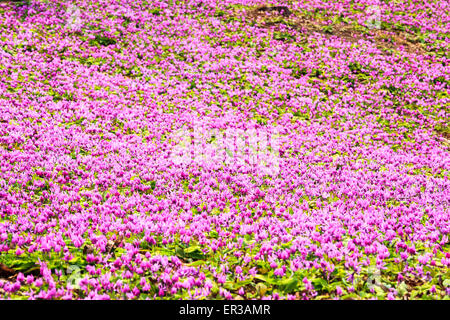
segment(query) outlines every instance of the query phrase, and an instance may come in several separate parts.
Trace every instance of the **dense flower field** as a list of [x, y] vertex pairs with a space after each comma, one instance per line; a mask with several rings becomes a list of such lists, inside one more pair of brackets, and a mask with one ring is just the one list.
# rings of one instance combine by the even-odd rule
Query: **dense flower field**
[[446, 299], [450, 299], [450, 69], [450, 6], [448, 0], [378, 1], [190, 0], [144, 0], [60, 1], [31, 0], [17, 3], [1, 1], [0, 11], [0, 299]]

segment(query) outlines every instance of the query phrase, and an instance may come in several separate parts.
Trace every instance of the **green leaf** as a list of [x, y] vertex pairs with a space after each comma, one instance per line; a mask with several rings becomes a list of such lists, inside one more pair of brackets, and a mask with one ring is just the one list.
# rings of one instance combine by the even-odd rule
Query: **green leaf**
[[328, 285], [327, 281], [321, 278], [316, 278], [311, 281], [313, 285], [316, 290], [325, 290], [328, 286]]
[[264, 275], [258, 274], [254, 276], [254, 278], [265, 282], [272, 285], [278, 285], [279, 283], [279, 281], [272, 278], [266, 275]]
[[201, 266], [199, 265], [204, 265], [206, 262], [203, 260], [198, 260], [191, 263], [185, 265], [187, 266], [192, 267]]
[[211, 238], [213, 238], [217, 239], [218, 237], [218, 232], [214, 230], [211, 230], [209, 234]]
[[234, 290], [234, 283], [231, 281], [226, 281], [223, 286], [225, 289], [230, 290]]
[[252, 283], [252, 279], [247, 279], [245, 280], [244, 280], [236, 282], [236, 284], [238, 288], [239, 290], [239, 288]]
[[412, 290], [410, 293], [410, 299], [412, 299], [416, 297], [416, 296], [420, 294], [421, 293], [417, 290]]
[[174, 252], [173, 251], [166, 248], [160, 247], [158, 247], [153, 249], [153, 254], [165, 255], [169, 256], [173, 256], [174, 254]]
[[377, 297], [379, 297], [377, 298], [384, 299], [386, 295], [386, 294], [381, 287], [377, 286], [374, 287]]
[[341, 300], [354, 299], [358, 299], [360, 298], [357, 294], [353, 293], [349, 294], [347, 294], [340, 297]]
[[280, 290], [286, 293], [290, 293], [294, 291], [295, 291], [299, 282], [297, 278], [289, 278], [291, 279], [286, 279], [280, 282], [280, 287], [279, 285]]
[[245, 280], [236, 282], [230, 281], [225, 282], [224, 287], [225, 289], [229, 290], [236, 291], [242, 287], [251, 283], [253, 281], [250, 279]]
[[205, 258], [205, 256], [199, 246], [191, 246], [185, 249], [184, 250], [184, 255], [194, 260], [201, 260]]
[[[9, 266], [13, 269], [20, 272], [30, 272], [30, 271], [35, 269], [36, 265], [36, 263], [31, 261], [25, 261], [17, 260], [13, 260], [11, 265]], [[41, 267], [37, 267], [38, 270]]]
[[398, 285], [397, 289], [398, 293], [400, 296], [404, 296], [407, 292], [407, 286], [405, 282], [402, 282]]

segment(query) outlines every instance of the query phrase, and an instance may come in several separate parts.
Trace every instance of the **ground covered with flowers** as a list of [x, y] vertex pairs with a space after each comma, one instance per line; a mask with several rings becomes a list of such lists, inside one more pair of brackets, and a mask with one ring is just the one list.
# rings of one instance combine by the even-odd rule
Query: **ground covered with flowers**
[[[382, 1], [186, 0], [27, 1], [0, 2], [0, 299], [450, 299], [450, 136], [449, 3], [445, 0]], [[177, 133], [195, 126], [220, 132], [228, 130], [255, 130], [263, 134], [276, 131], [279, 144], [276, 167], [268, 173], [247, 161], [213, 161], [208, 156], [187, 163], [173, 156]], [[378, 10], [368, 25], [368, 5]]]

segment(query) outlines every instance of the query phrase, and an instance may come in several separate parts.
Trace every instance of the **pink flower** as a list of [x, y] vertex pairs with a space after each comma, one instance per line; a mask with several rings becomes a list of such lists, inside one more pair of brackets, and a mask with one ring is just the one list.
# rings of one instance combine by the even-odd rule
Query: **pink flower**
[[282, 277], [280, 276], [282, 276], [286, 273], [285, 272], [283, 268], [278, 268], [274, 270], [274, 275]]
[[24, 282], [25, 278], [23, 273], [20, 272], [17, 276], [17, 281], [22, 282]]

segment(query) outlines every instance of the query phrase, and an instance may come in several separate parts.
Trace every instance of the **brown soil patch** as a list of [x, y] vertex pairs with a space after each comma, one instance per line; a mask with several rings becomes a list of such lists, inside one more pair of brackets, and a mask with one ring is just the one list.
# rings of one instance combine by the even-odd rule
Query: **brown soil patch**
[[[425, 54], [426, 50], [415, 40], [414, 35], [407, 32], [397, 31], [396, 32], [378, 29], [367, 29], [367, 33], [357, 30], [351, 25], [343, 23], [328, 26], [322, 22], [300, 14], [292, 12], [288, 7], [282, 6], [260, 6], [248, 11], [244, 15], [246, 18], [262, 27], [270, 27], [282, 23], [286, 24], [308, 35], [315, 33], [322, 34], [328, 38], [333, 37], [339, 37], [346, 41], [354, 43], [360, 40], [365, 40], [373, 42], [381, 49], [387, 50], [389, 49], [398, 50], [402, 49], [409, 53], [421, 54]], [[242, 11], [235, 11], [229, 14], [231, 17], [242, 17]]]
[[443, 139], [443, 144], [447, 149], [448, 150], [450, 151], [450, 134], [443, 134], [442, 137], [443, 135], [442, 141]]
[[444, 132], [441, 132], [441, 135], [445, 138], [443, 139], [450, 140], [450, 132], [448, 131]]
[[270, 7], [264, 6], [260, 6], [253, 11], [257, 13], [263, 12], [267, 12], [280, 14], [283, 16], [288, 17], [292, 15], [292, 13], [287, 6], [276, 6]]
[[14, 270], [10, 268], [5, 265], [0, 263], [0, 279], [9, 279], [13, 277], [17, 274]]
[[407, 285], [412, 288], [420, 286], [424, 284], [424, 281], [421, 279], [414, 277], [406, 277], [405, 280], [404, 280]]
[[439, 128], [435, 130], [435, 133], [439, 136], [441, 141], [445, 148], [446, 147], [450, 152], [450, 132], [449, 127]]

